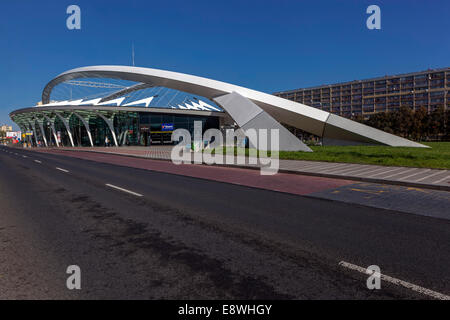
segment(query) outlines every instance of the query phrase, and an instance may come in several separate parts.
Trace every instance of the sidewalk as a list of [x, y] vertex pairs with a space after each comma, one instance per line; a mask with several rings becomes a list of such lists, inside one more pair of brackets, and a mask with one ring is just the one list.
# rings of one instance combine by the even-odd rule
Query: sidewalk
[[[299, 174], [352, 180], [405, 186], [450, 191], [450, 170], [403, 167], [396, 167], [360, 164], [340, 163], [313, 161], [291, 160], [280, 160], [279, 167], [279, 172]], [[86, 147], [64, 148], [59, 148], [56, 150], [63, 150], [105, 153], [128, 156], [164, 160], [170, 160], [172, 146], [153, 146], [151, 147], [98, 147], [92, 148]], [[240, 165], [236, 164], [234, 165], [227, 164], [227, 166], [237, 166], [255, 169], [260, 168], [260, 165], [250, 165], [247, 158], [246, 164]]]

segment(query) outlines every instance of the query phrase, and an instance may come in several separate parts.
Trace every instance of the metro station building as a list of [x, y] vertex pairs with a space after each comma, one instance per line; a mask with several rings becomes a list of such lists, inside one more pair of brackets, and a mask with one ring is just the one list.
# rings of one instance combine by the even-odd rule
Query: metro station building
[[[31, 142], [35, 145], [39, 144], [43, 146], [104, 146], [107, 136], [111, 146], [123, 146], [128, 145], [143, 146], [172, 144], [171, 137], [173, 130], [180, 128], [186, 129], [193, 134], [194, 122], [201, 121], [204, 132], [211, 128], [231, 128], [233, 123], [221, 108], [206, 99], [175, 90], [168, 90], [167, 88], [142, 86], [136, 87], [129, 86], [114, 93], [114, 98], [109, 95], [93, 99], [80, 99], [73, 101], [53, 101], [45, 105], [40, 102], [37, 106], [17, 110], [11, 113], [11, 117], [19, 126], [23, 132], [34, 132], [34, 137]], [[95, 88], [109, 87], [107, 83], [85, 81], [85, 83], [77, 82], [77, 86], [95, 86]], [[146, 97], [136, 100], [137, 95]]]
[[[392, 146], [426, 147], [411, 141], [353, 121], [332, 113], [297, 102], [254, 90], [223, 82], [196, 76], [156, 69], [124, 66], [91, 66], [66, 71], [50, 81], [44, 88], [41, 101], [36, 106], [19, 109], [10, 113], [11, 119], [25, 132], [33, 132], [33, 144], [45, 146], [104, 146], [106, 141], [115, 146], [138, 145], [144, 146], [170, 144], [173, 130], [184, 129], [193, 134], [195, 121], [201, 121], [203, 131], [213, 128], [223, 131], [229, 128], [264, 130], [278, 129], [279, 134], [280, 150], [291, 151], [313, 151], [289, 131], [286, 127], [293, 127], [321, 137], [324, 144], [342, 145], [377, 144]], [[250, 147], [258, 148], [257, 141], [250, 139]]]

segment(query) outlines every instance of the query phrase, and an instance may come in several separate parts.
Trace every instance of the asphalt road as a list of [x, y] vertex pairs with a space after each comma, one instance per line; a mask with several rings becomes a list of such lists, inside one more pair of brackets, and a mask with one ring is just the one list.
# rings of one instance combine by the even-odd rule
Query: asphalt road
[[[450, 220], [441, 219], [367, 207], [360, 205], [265, 190], [171, 174], [138, 169], [19, 149], [0, 147], [0, 299], [242, 299], [426, 299], [430, 297], [383, 280], [381, 290], [368, 290], [366, 286], [367, 275], [340, 266], [339, 262], [344, 261], [360, 266], [379, 265], [381, 273], [450, 296]], [[66, 285], [66, 267], [77, 264], [81, 269], [81, 290], [67, 290]]]

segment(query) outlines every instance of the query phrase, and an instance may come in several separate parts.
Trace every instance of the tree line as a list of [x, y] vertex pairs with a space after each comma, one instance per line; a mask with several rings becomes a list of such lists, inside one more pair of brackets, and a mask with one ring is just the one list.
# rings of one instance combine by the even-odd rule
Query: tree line
[[409, 107], [403, 106], [397, 111], [375, 114], [366, 119], [359, 115], [351, 119], [367, 125], [408, 139], [419, 141], [450, 141], [450, 110], [447, 110], [442, 106], [429, 113], [424, 106], [414, 112]]

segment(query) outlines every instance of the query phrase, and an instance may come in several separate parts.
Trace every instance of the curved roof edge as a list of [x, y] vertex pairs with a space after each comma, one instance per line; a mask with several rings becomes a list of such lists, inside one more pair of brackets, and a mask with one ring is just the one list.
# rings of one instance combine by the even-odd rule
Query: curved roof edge
[[[155, 86], [160, 86], [191, 93], [213, 100], [218, 97], [236, 93], [255, 104], [279, 122], [299, 128], [305, 131], [330, 140], [363, 143], [375, 143], [393, 146], [417, 147], [428, 148], [427, 146], [405, 139], [333, 114], [303, 104], [265, 93], [239, 86], [219, 81], [197, 76], [175, 72], [149, 68], [125, 66], [117, 66], [105, 65], [103, 66], [92, 66], [73, 69], [60, 74], [46, 85], [42, 94], [42, 103], [47, 104], [50, 99], [50, 94], [55, 86], [65, 81], [80, 78], [114, 78], [149, 84]], [[240, 111], [244, 114], [249, 111], [241, 107]], [[222, 106], [227, 113], [227, 109]]]
[[[170, 71], [148, 68], [125, 66], [117, 66], [105, 65], [103, 66], [92, 66], [73, 69], [65, 72], [59, 75], [49, 82], [45, 87], [42, 94], [42, 102], [45, 104], [49, 102], [52, 89], [57, 85], [68, 80], [80, 78], [113, 78], [145, 83], [157, 86], [161, 86], [202, 96], [211, 100], [217, 97], [234, 92], [236, 92], [255, 103], [271, 115], [270, 106], [276, 106], [288, 112], [301, 115], [322, 124], [327, 120], [329, 113], [318, 109], [272, 95], [243, 87], [219, 81], [197, 76]], [[312, 133], [319, 135], [324, 129], [317, 127]], [[288, 125], [290, 121], [286, 119]]]
[[220, 117], [224, 117], [226, 113], [213, 111], [199, 110], [178, 109], [164, 108], [135, 107], [98, 106], [92, 108], [92, 106], [63, 105], [59, 106], [37, 107], [30, 107], [18, 109], [13, 111], [9, 114], [10, 118], [11, 118], [19, 114], [30, 113], [36, 113], [44, 111], [75, 111], [79, 110], [88, 111], [97, 111], [130, 112], [142, 112], [167, 113], [189, 115], [215, 116]]

